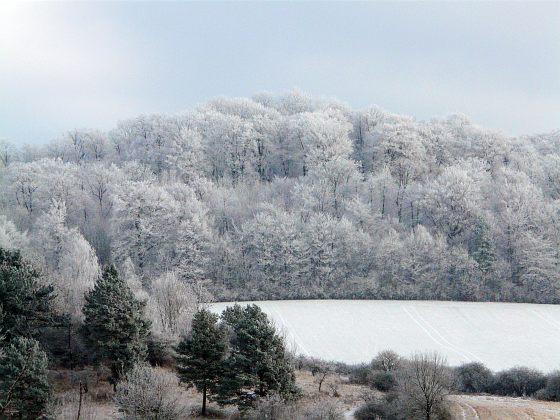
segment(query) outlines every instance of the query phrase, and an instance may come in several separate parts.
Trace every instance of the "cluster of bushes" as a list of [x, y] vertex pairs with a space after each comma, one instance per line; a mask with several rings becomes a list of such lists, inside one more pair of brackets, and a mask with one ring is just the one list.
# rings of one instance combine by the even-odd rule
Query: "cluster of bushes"
[[[266, 315], [255, 305], [244, 307], [237, 305], [228, 308], [219, 316], [203, 308], [195, 314], [190, 331], [185, 331], [179, 345], [155, 339], [151, 334], [151, 324], [145, 317], [145, 302], [138, 299], [112, 266], [106, 268], [93, 287], [86, 295], [82, 321], [78, 328], [78, 339], [72, 341], [77, 345], [61, 346], [61, 338], [75, 326], [68, 315], [57, 313], [52, 305], [56, 295], [46, 279], [16, 252], [0, 249], [0, 417], [39, 418], [47, 412], [53, 401], [47, 373], [48, 364], [55, 368], [69, 363], [103, 367], [109, 370], [108, 380], [113, 386], [116, 401], [126, 416], [133, 418], [178, 418], [185, 409], [179, 402], [181, 391], [178, 380], [201, 391], [203, 399], [202, 413], [206, 413], [206, 399], [211, 399], [222, 405], [233, 404], [244, 410], [252, 408], [258, 400], [274, 394], [285, 400], [295, 399], [299, 394], [295, 381], [293, 362], [286, 349], [284, 341]], [[175, 366], [178, 376], [169, 369], [165, 370], [149, 366], [149, 362], [160, 362]], [[87, 384], [80, 383], [80, 402], [82, 391], [87, 392]]]
[[525, 367], [516, 367], [496, 373], [492, 372], [481, 363], [475, 362], [462, 365], [456, 368], [458, 390], [462, 392], [471, 393], [486, 393], [505, 396], [511, 396], [515, 397], [524, 396], [532, 397], [537, 399], [553, 401], [560, 401], [560, 371], [545, 375], [537, 370]]
[[[446, 418], [447, 415], [443, 397], [454, 392], [473, 393], [484, 393], [503, 396], [528, 397], [551, 401], [560, 401], [560, 371], [545, 375], [537, 370], [525, 367], [517, 367], [494, 373], [483, 364], [478, 362], [464, 364], [454, 368], [449, 367], [438, 355], [416, 355], [409, 359], [402, 358], [392, 351], [383, 351], [374, 358], [371, 363], [347, 367], [350, 382], [366, 385], [380, 392], [365, 396], [365, 404], [357, 410], [355, 416], [359, 419], [369, 419], [376, 418], [390, 420], [422, 418]], [[431, 404], [426, 391], [432, 391], [436, 397]], [[431, 389], [426, 388], [426, 383], [439, 384]], [[423, 411], [414, 406], [419, 402], [423, 403]]]

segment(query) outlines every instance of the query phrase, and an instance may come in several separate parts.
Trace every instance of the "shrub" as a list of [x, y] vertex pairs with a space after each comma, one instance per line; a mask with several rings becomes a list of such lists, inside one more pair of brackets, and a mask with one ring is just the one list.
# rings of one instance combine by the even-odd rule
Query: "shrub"
[[480, 393], [489, 391], [493, 381], [493, 373], [482, 363], [475, 362], [461, 365], [456, 370], [459, 390], [463, 392], [472, 393]]
[[380, 391], [385, 392], [389, 391], [394, 388], [398, 384], [394, 376], [391, 372], [382, 371], [378, 371], [373, 373], [373, 377], [371, 383], [374, 388]]
[[358, 420], [383, 419], [387, 419], [387, 402], [383, 399], [377, 399], [375, 400], [368, 401], [354, 412], [354, 417]]
[[546, 378], [543, 374], [536, 370], [525, 367], [517, 367], [500, 372], [496, 375], [494, 383], [492, 388], [495, 393], [500, 395], [517, 396], [531, 396], [541, 389], [545, 387], [546, 383]]
[[551, 401], [560, 401], [560, 371], [556, 371], [549, 375], [548, 375], [545, 388], [537, 392], [535, 395], [536, 398]]
[[316, 402], [305, 411], [303, 418], [310, 420], [340, 420], [344, 419], [344, 408], [337, 401], [327, 400], [321, 400]]
[[349, 373], [349, 382], [352, 383], [364, 385], [368, 385], [371, 384], [372, 378], [372, 371], [370, 367], [366, 364], [357, 365], [352, 367]]
[[115, 401], [127, 418], [135, 418], [169, 420], [180, 418], [185, 415], [186, 408], [182, 403], [183, 398], [178, 383], [178, 378], [173, 374], [158, 368], [154, 368], [147, 365], [136, 365], [126, 375], [123, 381], [118, 383], [115, 397]]
[[383, 371], [387, 372], [394, 371], [398, 370], [401, 364], [401, 358], [398, 354], [390, 350], [386, 350], [381, 352], [372, 360], [371, 364], [372, 370], [377, 371]]
[[147, 360], [152, 366], [169, 367], [173, 367], [175, 363], [175, 359], [176, 355], [173, 347], [175, 343], [170, 338], [152, 333], [147, 340]]
[[354, 417], [358, 420], [370, 420], [374, 419], [391, 420], [400, 420], [404, 417], [400, 414], [402, 410], [399, 406], [399, 401], [396, 393], [389, 393], [381, 397], [372, 395], [365, 398], [365, 404], [358, 408], [354, 413]]
[[253, 409], [246, 413], [245, 418], [252, 420], [268, 419], [273, 420], [291, 420], [297, 418], [295, 407], [291, 404], [288, 403], [279, 395], [275, 393], [258, 399]]

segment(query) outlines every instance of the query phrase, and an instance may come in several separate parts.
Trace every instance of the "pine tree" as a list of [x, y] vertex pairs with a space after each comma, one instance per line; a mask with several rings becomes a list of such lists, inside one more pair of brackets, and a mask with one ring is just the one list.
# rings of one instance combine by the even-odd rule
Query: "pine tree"
[[39, 283], [39, 274], [26, 262], [21, 257], [19, 251], [10, 251], [0, 248], [0, 311], [2, 315], [2, 333], [7, 343], [18, 336], [31, 337], [36, 337], [39, 333], [40, 328], [53, 324], [58, 320], [52, 309], [52, 302], [55, 297], [52, 286], [44, 286]]
[[277, 334], [275, 327], [264, 312], [257, 305], [249, 305], [243, 308], [239, 304], [226, 309], [222, 315], [224, 322], [231, 327], [233, 333], [230, 340], [230, 355], [224, 363], [224, 378], [218, 385], [219, 402], [223, 404], [237, 404], [241, 409], [253, 404], [255, 397], [265, 397], [271, 392], [277, 393], [286, 400], [296, 398], [299, 392], [295, 384], [295, 375], [286, 351], [283, 338]]
[[115, 386], [121, 376], [133, 367], [136, 362], [142, 361], [146, 358], [147, 350], [146, 339], [149, 333], [150, 327], [149, 321], [145, 320], [143, 314], [145, 303], [136, 299], [124, 280], [119, 277], [114, 266], [109, 266], [104, 272], [102, 276], [86, 297], [86, 302], [83, 311], [85, 317], [83, 329], [84, 337], [94, 351], [97, 360], [109, 362], [112, 374], [111, 382]]
[[16, 337], [3, 350], [3, 354], [0, 358], [0, 418], [37, 419], [43, 414], [50, 397], [49, 385], [47, 379], [47, 357], [36, 340], [23, 337]]
[[206, 404], [207, 396], [213, 393], [221, 376], [222, 365], [228, 349], [226, 330], [218, 322], [218, 316], [203, 308], [194, 315], [191, 334], [182, 340], [177, 348], [177, 368], [181, 381], [196, 387], [198, 391], [203, 393], [202, 415], [206, 415]]
[[488, 225], [483, 220], [476, 225], [474, 233], [474, 239], [471, 253], [478, 265], [479, 270], [485, 275], [489, 274], [492, 269], [496, 259], [494, 245], [491, 237], [491, 233]]
[[494, 274], [496, 260], [496, 256], [494, 243], [489, 226], [485, 221], [481, 220], [476, 224], [474, 231], [474, 239], [471, 248], [471, 255], [476, 262], [480, 276], [481, 281], [487, 291], [490, 292], [490, 296], [496, 296], [499, 287]]

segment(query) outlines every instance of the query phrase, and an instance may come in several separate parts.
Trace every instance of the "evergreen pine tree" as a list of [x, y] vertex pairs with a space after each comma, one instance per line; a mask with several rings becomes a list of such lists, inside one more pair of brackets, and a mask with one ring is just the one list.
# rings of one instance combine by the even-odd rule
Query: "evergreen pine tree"
[[111, 381], [115, 387], [122, 374], [126, 373], [137, 362], [145, 360], [147, 352], [146, 340], [150, 329], [150, 322], [144, 319], [143, 312], [145, 303], [136, 299], [124, 280], [119, 277], [114, 266], [109, 266], [104, 272], [101, 278], [99, 278], [94, 288], [87, 294], [83, 312], [85, 318], [83, 328], [84, 337], [95, 353], [96, 361], [105, 361], [109, 363], [112, 375]]
[[474, 238], [471, 249], [471, 255], [476, 262], [480, 274], [480, 278], [486, 289], [490, 294], [490, 296], [495, 296], [499, 287], [495, 280], [496, 280], [494, 273], [496, 259], [495, 248], [490, 229], [487, 223], [483, 221], [479, 221], [475, 227], [474, 232]]
[[7, 343], [18, 336], [31, 337], [37, 337], [41, 328], [55, 323], [57, 319], [52, 309], [52, 302], [55, 296], [52, 286], [44, 286], [39, 283], [39, 274], [26, 262], [21, 257], [19, 251], [11, 251], [0, 248], [0, 310], [2, 322], [2, 333]]
[[474, 238], [471, 255], [477, 263], [479, 269], [484, 275], [489, 274], [492, 269], [496, 259], [494, 245], [491, 237], [491, 233], [488, 225], [484, 221], [480, 221], [475, 227]]
[[195, 314], [193, 321], [191, 333], [182, 340], [177, 348], [177, 369], [181, 381], [196, 387], [198, 391], [203, 393], [202, 415], [206, 415], [206, 398], [213, 393], [221, 377], [222, 364], [227, 353], [228, 347], [226, 330], [218, 322], [218, 316], [204, 309]]
[[23, 337], [16, 337], [7, 345], [3, 348], [0, 360], [0, 418], [6, 418], [37, 419], [43, 414], [50, 397], [49, 386], [47, 379], [47, 357], [36, 340]]
[[293, 367], [288, 357], [283, 338], [277, 334], [275, 327], [264, 312], [257, 305], [249, 305], [243, 308], [239, 304], [226, 309], [222, 315], [223, 320], [232, 330], [230, 342], [230, 355], [224, 363], [224, 376], [218, 387], [219, 401], [223, 404], [237, 404], [241, 409], [254, 403], [255, 397], [265, 397], [272, 391], [287, 399], [294, 399], [298, 394]]

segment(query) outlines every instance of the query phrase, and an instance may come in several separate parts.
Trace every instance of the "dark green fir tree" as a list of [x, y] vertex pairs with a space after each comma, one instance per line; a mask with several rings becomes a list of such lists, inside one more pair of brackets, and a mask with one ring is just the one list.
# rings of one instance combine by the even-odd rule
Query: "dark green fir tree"
[[219, 317], [206, 309], [202, 309], [196, 313], [193, 320], [191, 333], [182, 340], [177, 348], [177, 369], [181, 381], [197, 388], [203, 395], [201, 415], [206, 415], [206, 400], [214, 393], [221, 378], [223, 363], [228, 350], [227, 333], [224, 327], [218, 323]]
[[475, 227], [474, 232], [474, 237], [471, 254], [474, 259], [477, 263], [479, 271], [485, 275], [489, 274], [493, 268], [496, 258], [494, 244], [491, 235], [490, 229], [487, 223], [483, 221], [479, 221]]
[[300, 392], [296, 386], [294, 370], [285, 346], [284, 340], [277, 332], [275, 327], [264, 312], [256, 305], [249, 305], [245, 307], [237, 305], [226, 309], [222, 315], [223, 322], [230, 327], [230, 354], [224, 364], [224, 376], [218, 387], [219, 401], [223, 404], [236, 404], [241, 408], [249, 407], [259, 397], [264, 397], [274, 392], [287, 400], [295, 399]]
[[2, 350], [3, 355], [0, 359], [0, 418], [38, 419], [44, 413], [50, 398], [49, 384], [47, 378], [47, 356], [35, 339], [20, 337], [15, 337], [9, 344], [4, 346]]
[[83, 310], [84, 317], [83, 334], [86, 341], [95, 354], [96, 361], [109, 363], [112, 375], [111, 381], [115, 387], [121, 376], [132, 368], [135, 363], [145, 360], [147, 353], [147, 339], [150, 329], [150, 322], [145, 319], [143, 314], [145, 303], [136, 299], [126, 283], [118, 274], [114, 266], [106, 268], [93, 289], [88, 293]]
[[52, 302], [55, 296], [52, 286], [42, 285], [39, 280], [39, 274], [23, 259], [18, 251], [11, 251], [0, 248], [0, 315], [2, 319], [1, 328], [5, 342], [9, 342], [13, 339], [20, 336], [34, 338], [38, 336], [41, 328], [52, 325], [57, 322], [58, 318], [52, 308]]

